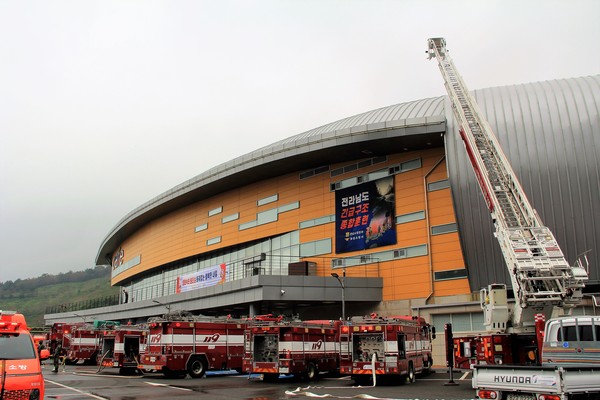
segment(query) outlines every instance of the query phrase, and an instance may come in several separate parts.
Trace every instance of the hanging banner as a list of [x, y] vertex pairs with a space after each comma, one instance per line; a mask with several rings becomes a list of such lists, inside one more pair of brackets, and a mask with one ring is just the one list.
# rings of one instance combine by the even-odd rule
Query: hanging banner
[[225, 282], [227, 274], [227, 266], [223, 262], [223, 264], [212, 266], [193, 273], [180, 276], [177, 278], [176, 293], [180, 293], [205, 287], [216, 285]]
[[395, 207], [394, 178], [391, 176], [374, 181], [336, 191], [336, 253], [343, 253], [396, 244], [397, 240], [395, 225]]

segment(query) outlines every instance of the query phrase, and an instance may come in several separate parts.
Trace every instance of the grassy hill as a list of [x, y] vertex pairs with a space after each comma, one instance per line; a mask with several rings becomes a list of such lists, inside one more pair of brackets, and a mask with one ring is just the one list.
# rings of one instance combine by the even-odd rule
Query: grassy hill
[[84, 302], [99, 298], [118, 295], [118, 288], [110, 287], [110, 269], [106, 267], [95, 267], [97, 268], [79, 272], [70, 272], [65, 274], [53, 275], [45, 274], [38, 278], [33, 278], [24, 280], [8, 281], [0, 284], [0, 310], [13, 310], [24, 314], [27, 320], [28, 325], [34, 327], [41, 327], [44, 323], [43, 317], [48, 307], [59, 306], [65, 304]]

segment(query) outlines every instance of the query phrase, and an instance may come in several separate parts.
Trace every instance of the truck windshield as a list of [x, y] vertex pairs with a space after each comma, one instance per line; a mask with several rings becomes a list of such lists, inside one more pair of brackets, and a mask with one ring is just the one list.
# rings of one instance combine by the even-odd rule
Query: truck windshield
[[26, 334], [10, 335], [2, 334], [0, 337], [0, 359], [8, 360], [25, 359], [35, 359], [36, 357], [35, 351], [31, 337]]

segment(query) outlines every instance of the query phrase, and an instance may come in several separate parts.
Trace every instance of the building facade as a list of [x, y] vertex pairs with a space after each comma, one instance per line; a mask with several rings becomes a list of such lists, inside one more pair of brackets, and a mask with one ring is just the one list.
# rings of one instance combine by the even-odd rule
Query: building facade
[[[125, 315], [141, 318], [158, 313], [161, 307], [182, 307], [194, 313], [252, 315], [269, 313], [333, 319], [376, 312], [383, 315], [416, 314], [427, 316], [438, 328], [452, 321], [456, 331], [470, 332], [483, 330], [478, 290], [492, 283], [510, 283], [486, 207], [460, 139], [448, 98], [444, 96], [385, 107], [357, 115], [290, 137], [213, 168], [143, 204], [120, 220], [100, 245], [95, 264], [112, 264], [112, 283], [128, 292], [128, 303], [106, 313], [107, 317]], [[479, 90], [473, 92], [530, 199], [547, 226], [551, 228], [570, 262], [586, 251], [590, 262], [588, 298], [578, 312], [593, 313], [600, 272], [598, 257], [600, 235], [600, 75]]]

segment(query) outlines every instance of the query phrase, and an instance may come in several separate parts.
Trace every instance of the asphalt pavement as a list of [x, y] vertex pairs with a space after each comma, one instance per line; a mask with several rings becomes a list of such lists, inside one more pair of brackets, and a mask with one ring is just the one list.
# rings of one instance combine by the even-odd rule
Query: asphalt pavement
[[87, 400], [91, 399], [116, 400], [155, 399], [194, 399], [203, 398], [213, 400], [264, 400], [316, 398], [344, 399], [357, 398], [395, 400], [470, 400], [474, 398], [474, 392], [471, 386], [470, 374], [455, 373], [453, 377], [453, 385], [449, 385], [449, 376], [445, 370], [438, 370], [434, 373], [424, 377], [418, 377], [416, 382], [411, 384], [396, 382], [380, 382], [375, 386], [356, 386], [349, 377], [330, 377], [323, 374], [318, 381], [307, 382], [296, 378], [283, 376], [276, 382], [263, 382], [260, 375], [238, 374], [234, 372], [210, 372], [202, 379], [167, 379], [160, 373], [155, 372], [125, 376], [119, 375], [117, 369], [105, 369], [99, 372], [97, 367], [83, 366], [66, 366], [57, 373], [52, 373], [50, 365], [43, 365], [43, 371], [46, 383], [46, 399]]

